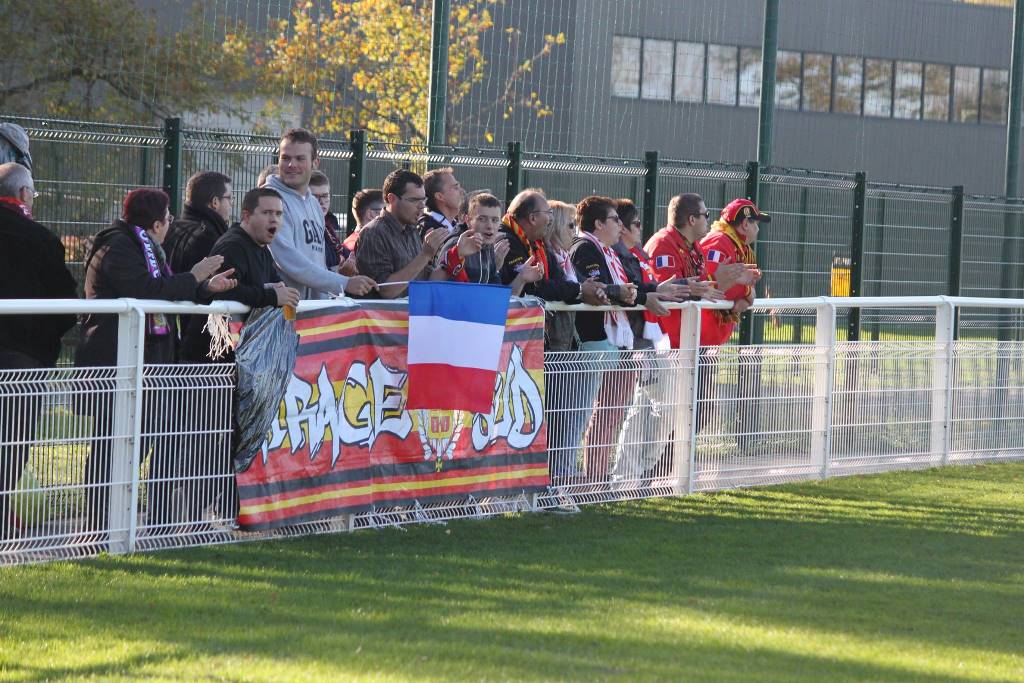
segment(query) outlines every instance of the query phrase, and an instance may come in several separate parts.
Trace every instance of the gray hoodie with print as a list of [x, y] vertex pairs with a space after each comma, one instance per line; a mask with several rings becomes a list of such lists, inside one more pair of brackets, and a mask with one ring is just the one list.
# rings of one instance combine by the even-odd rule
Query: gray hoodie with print
[[330, 295], [344, 292], [349, 278], [327, 269], [325, 257], [325, 225], [322, 211], [317, 200], [308, 190], [304, 196], [284, 184], [278, 175], [269, 175], [265, 186], [281, 194], [284, 204], [283, 224], [269, 247], [282, 279], [285, 284], [298, 290], [302, 299], [327, 299]]

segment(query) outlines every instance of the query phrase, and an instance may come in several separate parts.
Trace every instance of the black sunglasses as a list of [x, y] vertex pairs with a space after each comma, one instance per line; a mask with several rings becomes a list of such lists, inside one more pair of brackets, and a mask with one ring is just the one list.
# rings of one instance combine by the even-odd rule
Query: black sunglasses
[[704, 216], [706, 219], [710, 219], [711, 215], [711, 211], [710, 210], [706, 210], [706, 211], [693, 214], [692, 215], [696, 217]]

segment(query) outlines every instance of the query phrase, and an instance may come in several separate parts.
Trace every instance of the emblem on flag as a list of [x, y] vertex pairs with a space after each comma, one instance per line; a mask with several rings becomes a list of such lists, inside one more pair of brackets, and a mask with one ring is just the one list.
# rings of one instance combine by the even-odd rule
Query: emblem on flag
[[724, 256], [723, 252], [716, 250], [709, 250], [707, 256], [707, 260], [716, 263], [721, 262]]
[[656, 269], [671, 268], [675, 268], [674, 258], [670, 255], [660, 255], [655, 257], [654, 263]]
[[487, 413], [491, 410], [509, 306], [510, 288], [503, 286], [435, 281], [409, 283], [408, 387], [407, 409], [458, 410]]

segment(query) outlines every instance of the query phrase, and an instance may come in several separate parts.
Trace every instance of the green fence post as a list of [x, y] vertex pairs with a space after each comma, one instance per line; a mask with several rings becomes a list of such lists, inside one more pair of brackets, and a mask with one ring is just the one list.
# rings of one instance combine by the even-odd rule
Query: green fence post
[[347, 220], [345, 234], [350, 234], [354, 231], [357, 224], [353, 209], [354, 197], [364, 186], [366, 151], [366, 130], [351, 130], [349, 134], [350, 146], [352, 154], [349, 163]]
[[764, 0], [764, 18], [762, 48], [762, 80], [759, 110], [758, 141], [758, 160], [763, 167], [768, 167], [772, 162], [773, 120], [775, 101], [776, 65], [778, 38], [779, 0]]
[[506, 208], [520, 191], [522, 164], [522, 151], [520, 142], [509, 142], [507, 145], [507, 157], [508, 155], [505, 200]]
[[446, 145], [446, 129], [445, 112], [447, 97], [447, 85], [449, 65], [449, 31], [451, 16], [451, 0], [433, 0], [432, 13], [432, 27], [428, 119], [428, 154], [434, 146]]
[[645, 243], [654, 233], [656, 229], [656, 219], [658, 192], [659, 153], [655, 151], [646, 151], [645, 156], [646, 171], [644, 181], [643, 212], [643, 238]]
[[173, 214], [180, 216], [182, 148], [181, 118], [169, 118], [164, 120], [164, 151], [163, 188], [170, 198], [170, 209]]
[[[800, 215], [798, 233], [798, 261], [797, 268], [798, 272], [796, 298], [802, 298], [805, 294], [805, 279], [804, 274], [806, 267], [806, 249], [808, 222], [808, 187], [802, 187], [800, 197]], [[794, 316], [794, 325], [792, 343], [797, 344], [802, 343], [803, 311]]]
[[[866, 185], [866, 173], [858, 172], [855, 176], [854, 201], [852, 215], [850, 273], [850, 297], [861, 297], [863, 290], [863, 274], [865, 223]], [[860, 324], [861, 316], [859, 307], [850, 308], [848, 316], [848, 341], [860, 341]]]
[[1024, 104], [1021, 91], [1024, 86], [1024, 0], [1015, 0], [1014, 7], [1009, 86], [1006, 148], [1005, 171], [1005, 197], [1012, 198], [1019, 196], [1018, 178], [1020, 145], [1021, 109]]
[[[886, 240], [889, 232], [886, 228], [886, 197], [884, 193], [877, 194], [878, 207], [876, 217], [876, 223], [879, 227], [877, 234], [878, 238], [876, 251], [880, 254], [886, 254]], [[874, 280], [879, 283], [878, 296], [883, 295], [881, 284], [883, 269], [882, 271], [883, 258], [880, 257], [875, 260], [874, 275]], [[879, 316], [875, 316], [870, 328], [874, 341], [880, 341], [881, 324]]]
[[[964, 188], [961, 184], [952, 188], [952, 194], [950, 224], [950, 239], [948, 251], [949, 264], [948, 285], [947, 293], [951, 296], [960, 296], [961, 292], [963, 230], [964, 206]], [[956, 306], [954, 319], [953, 336], [955, 341], [959, 336], [959, 325], [960, 309]]]
[[[748, 345], [763, 342], [763, 328], [756, 336], [759, 341], [755, 341], [754, 316], [752, 311], [748, 311], [742, 314], [740, 325], [739, 340], [740, 345]], [[755, 161], [749, 161], [746, 168], [747, 174], [745, 194], [747, 198], [756, 203], [758, 195], [759, 175], [759, 163]], [[755, 296], [763, 296], [765, 283], [763, 276], [755, 288]], [[762, 258], [764, 253], [758, 255], [758, 266], [763, 268]], [[763, 327], [760, 323], [757, 327]]]

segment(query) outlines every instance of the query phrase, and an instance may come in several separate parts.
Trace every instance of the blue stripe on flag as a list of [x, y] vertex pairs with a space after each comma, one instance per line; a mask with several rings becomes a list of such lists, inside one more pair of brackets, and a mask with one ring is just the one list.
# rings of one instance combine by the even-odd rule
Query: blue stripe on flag
[[416, 281], [409, 284], [409, 316], [435, 316], [453, 320], [504, 326], [506, 321], [511, 290], [506, 286], [438, 281]]

